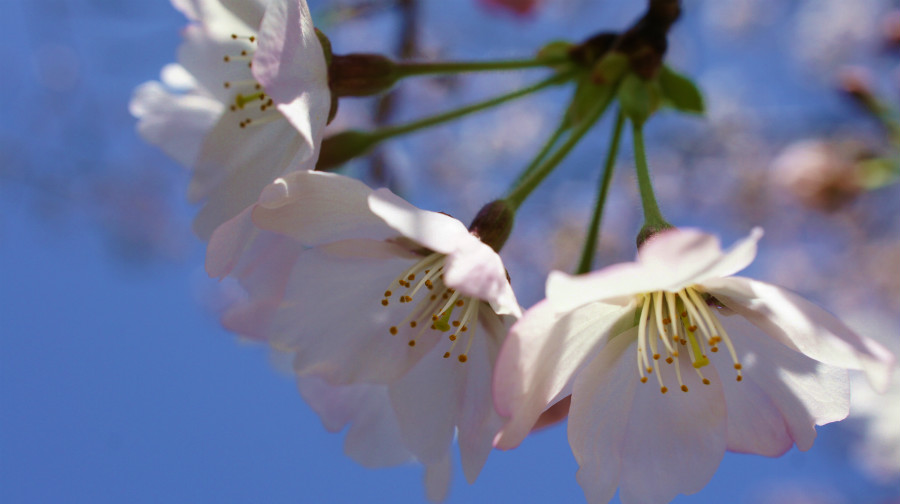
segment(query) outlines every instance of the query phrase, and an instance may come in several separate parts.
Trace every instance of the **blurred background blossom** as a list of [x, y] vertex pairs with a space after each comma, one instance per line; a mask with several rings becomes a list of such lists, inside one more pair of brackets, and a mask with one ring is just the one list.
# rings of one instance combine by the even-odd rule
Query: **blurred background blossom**
[[[221, 501], [226, 502], [421, 501], [420, 472], [411, 467], [369, 472], [341, 456], [341, 437], [327, 434], [296, 393], [292, 378], [271, 369], [264, 348], [238, 343], [218, 326], [218, 313], [240, 294], [234, 285], [210, 281], [202, 270], [203, 246], [189, 231], [194, 209], [183, 200], [188, 176], [179, 166], [138, 138], [127, 106], [133, 89], [173, 60], [185, 19], [166, 2], [79, 0], [10, 0], [4, 4], [0, 119], [0, 482], [5, 502]], [[859, 331], [900, 351], [900, 214], [897, 110], [900, 102], [900, 5], [894, 0], [684, 0], [684, 15], [671, 36], [670, 64], [698, 80], [706, 94], [708, 117], [693, 119], [662, 112], [647, 126], [649, 156], [662, 208], [673, 224], [706, 228], [730, 243], [758, 224], [767, 230], [751, 276], [788, 287], [856, 323]], [[581, 40], [600, 30], [623, 28], [642, 12], [644, 2], [579, 0], [309, 0], [315, 18], [339, 52], [378, 51], [405, 57], [459, 59], [519, 57], [554, 39]], [[417, 205], [470, 220], [481, 206], [503, 192], [555, 127], [568, 94], [556, 88], [462, 121], [390, 142], [345, 170], [371, 184], [387, 185]], [[873, 396], [857, 385], [850, 421], [821, 428], [816, 446], [808, 453], [791, 452], [777, 460], [729, 454], [706, 490], [678, 502], [852, 502], [900, 502], [899, 431], [896, 381], [888, 396]], [[503, 255], [521, 302], [528, 307], [541, 298], [548, 270], [575, 268], [612, 124], [608, 118], [583, 143], [522, 209]], [[455, 480], [450, 502], [581, 500], [562, 426], [535, 436], [516, 451], [493, 454], [474, 487]], [[330, 131], [404, 122], [520, 87], [541, 78], [540, 71], [409, 80], [386, 97], [344, 100]], [[632, 258], [641, 218], [628, 144], [619, 159], [598, 248], [598, 266]]]

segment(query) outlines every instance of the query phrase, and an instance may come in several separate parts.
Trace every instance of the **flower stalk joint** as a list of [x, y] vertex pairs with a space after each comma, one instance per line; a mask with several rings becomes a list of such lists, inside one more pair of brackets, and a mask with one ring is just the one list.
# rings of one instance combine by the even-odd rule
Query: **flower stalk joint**
[[495, 251], [499, 253], [509, 236], [513, 227], [515, 212], [512, 206], [506, 201], [501, 199], [493, 201], [483, 206], [472, 222], [469, 228], [470, 232]]

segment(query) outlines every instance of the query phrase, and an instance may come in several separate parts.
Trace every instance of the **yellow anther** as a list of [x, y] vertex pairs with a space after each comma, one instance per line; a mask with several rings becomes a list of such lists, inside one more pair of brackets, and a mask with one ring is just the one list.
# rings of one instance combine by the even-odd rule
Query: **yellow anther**
[[464, 354], [462, 354], [458, 356], [458, 361], [461, 363], [465, 363], [467, 360], [467, 356]]
[[681, 387], [680, 387], [683, 392], [688, 392], [689, 390], [687, 386], [685, 385], [681, 385]]

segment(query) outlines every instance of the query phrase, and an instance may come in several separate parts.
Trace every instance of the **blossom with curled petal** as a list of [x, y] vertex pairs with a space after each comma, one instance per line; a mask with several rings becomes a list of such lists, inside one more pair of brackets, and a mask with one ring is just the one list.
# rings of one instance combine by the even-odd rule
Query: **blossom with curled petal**
[[183, 30], [184, 42], [178, 50], [178, 65], [169, 65], [164, 69], [161, 82], [148, 82], [137, 88], [131, 104], [131, 113], [139, 118], [138, 130], [144, 138], [193, 170], [188, 196], [192, 202], [205, 202], [194, 223], [196, 233], [206, 240], [215, 228], [255, 202], [261, 190], [279, 176], [296, 169], [313, 169], [330, 108], [330, 96], [324, 52], [313, 28], [305, 0], [234, 1], [230, 0], [172, 0], [174, 6], [193, 22]]
[[641, 247], [636, 262], [619, 264], [580, 277], [553, 272], [548, 280], [547, 298], [528, 311], [512, 329], [502, 349], [495, 371], [494, 392], [498, 412], [510, 418], [494, 442], [502, 450], [519, 445], [544, 409], [571, 394], [568, 427], [569, 442], [580, 468], [576, 476], [590, 502], [609, 502], [618, 486], [623, 503], [668, 502], [679, 493], [696, 493], [709, 481], [726, 450], [778, 457], [796, 444], [802, 451], [812, 447], [816, 426], [843, 419], [848, 414], [849, 394], [847, 369], [864, 369], [876, 388], [886, 385], [893, 356], [876, 342], [856, 335], [834, 317], [795, 294], [769, 284], [733, 275], [752, 263], [762, 231], [757, 230], [725, 252], [716, 237], [694, 230], [671, 230], [657, 234]]
[[295, 354], [293, 368], [299, 376], [318, 376], [331, 385], [376, 384], [385, 386], [407, 450], [426, 466], [443, 462], [457, 433], [464, 472], [470, 481], [475, 479], [492, 448], [492, 440], [502, 423], [494, 410], [490, 386], [496, 354], [512, 320], [521, 314], [499, 255], [449, 215], [419, 210], [385, 189], [374, 191], [355, 179], [321, 172], [295, 172], [266, 187], [258, 203], [217, 229], [209, 243], [207, 269], [213, 277], [234, 276], [246, 287], [248, 298], [225, 315], [225, 324], [232, 330], [269, 343], [274, 349]]

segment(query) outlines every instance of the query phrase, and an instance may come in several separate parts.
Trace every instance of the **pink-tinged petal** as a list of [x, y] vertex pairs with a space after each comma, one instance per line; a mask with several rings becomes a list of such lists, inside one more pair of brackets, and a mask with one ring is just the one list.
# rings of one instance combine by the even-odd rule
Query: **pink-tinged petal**
[[372, 192], [370, 188], [358, 180], [335, 174], [307, 171], [300, 171], [289, 174], [266, 187], [260, 196], [260, 203], [253, 213], [253, 221], [263, 229], [290, 236], [309, 246], [347, 239], [365, 239], [382, 240], [397, 236], [398, 234], [368, 209], [368, 196]]
[[[729, 451], [755, 454], [772, 457], [777, 457], [783, 454], [793, 446], [794, 442], [788, 431], [781, 412], [758, 382], [755, 376], [761, 370], [747, 368], [742, 381], [737, 383], [729, 359], [726, 365], [720, 367], [717, 362], [717, 375], [721, 377], [728, 411], [727, 428], [727, 447]], [[703, 371], [707, 378], [714, 373]], [[748, 360], [742, 356], [742, 361]]]
[[455, 252], [447, 256], [444, 266], [444, 281], [447, 286], [455, 289], [464, 295], [487, 301], [498, 315], [512, 315], [519, 318], [522, 313], [506, 275], [506, 271], [498, 254], [487, 245], [474, 238], [463, 241]]
[[[368, 240], [346, 240], [303, 251], [290, 274], [282, 304], [276, 312], [270, 325], [269, 342], [277, 350], [296, 353], [293, 370], [300, 375], [318, 375], [335, 385], [364, 382], [389, 383], [406, 373], [437, 342], [432, 331], [422, 323], [415, 330], [400, 322], [417, 304], [391, 302], [389, 306], [382, 306], [383, 295], [401, 273], [418, 259], [401, 247], [384, 242]], [[397, 325], [399, 334], [391, 335], [388, 328]], [[417, 344], [411, 348], [407, 342], [416, 338]]]
[[623, 303], [623, 299], [645, 292], [662, 291], [675, 292], [685, 287], [703, 282], [708, 279], [731, 274], [746, 267], [755, 257], [757, 242], [762, 235], [761, 229], [755, 228], [748, 237], [740, 241], [727, 251], [723, 252], [717, 237], [692, 229], [681, 229], [665, 231], [654, 236], [641, 247], [637, 262], [616, 264], [584, 275], [575, 276], [553, 271], [547, 279], [547, 297], [558, 311], [568, 311], [589, 302]]
[[196, 160], [203, 140], [215, 123], [222, 112], [223, 106], [214, 99], [196, 93], [180, 94], [172, 93], [158, 82], [147, 82], [136, 89], [129, 106], [130, 113], [139, 120], [137, 127], [138, 133], [148, 142], [160, 148], [168, 155], [184, 166], [191, 167]]
[[[216, 124], [204, 143], [197, 161], [189, 188], [189, 197], [194, 201], [205, 199], [205, 204], [194, 220], [194, 231], [203, 239], [207, 239], [217, 227], [257, 201], [260, 191], [290, 169], [312, 169], [313, 166], [298, 165], [300, 140], [287, 123], [280, 121], [241, 129], [235, 122], [235, 117], [225, 114]], [[279, 145], [276, 150], [271, 145]]]
[[268, 324], [282, 300], [288, 277], [285, 273], [290, 271], [303, 249], [301, 245], [290, 239], [276, 234], [263, 232], [258, 234], [231, 273], [233, 277], [237, 279], [247, 295], [247, 299], [237, 302], [226, 310], [222, 318], [222, 325], [230, 331], [255, 340], [264, 340], [268, 331]]
[[611, 328], [624, 317], [634, 312], [634, 305], [620, 306], [593, 303], [561, 316], [556, 313], [547, 301], [542, 301], [527, 311], [512, 328], [501, 349], [495, 370], [493, 386], [495, 404], [498, 412], [509, 419], [493, 443], [500, 449], [514, 448], [526, 437], [542, 412], [556, 400], [561, 399], [559, 395], [570, 383], [578, 369], [594, 355], [605, 342]]
[[636, 330], [632, 329], [611, 339], [594, 360], [580, 372], [573, 391], [569, 422], [570, 444], [580, 467], [577, 476], [590, 502], [606, 502], [612, 497], [618, 482], [622, 503], [670, 502], [678, 493], [690, 494], [699, 491], [711, 478], [723, 456], [726, 446], [726, 409], [722, 389], [718, 380], [704, 386], [686, 359], [678, 359], [687, 392], [679, 391], [672, 365], [662, 365], [663, 380], [671, 389], [665, 394], [661, 393], [654, 376], [642, 384], [635, 364]]
[[412, 456], [403, 446], [400, 430], [390, 403], [386, 386], [380, 385], [361, 384], [342, 386], [334, 386], [317, 377], [303, 377], [298, 379], [298, 388], [302, 397], [319, 416], [325, 428], [332, 432], [339, 432], [349, 425], [344, 444], [345, 453], [351, 458], [366, 467], [375, 468], [398, 465], [412, 460]]
[[831, 314], [792, 292], [769, 284], [742, 277], [730, 277], [704, 282], [703, 287], [729, 308], [747, 319], [781, 343], [799, 351], [811, 358], [830, 365], [850, 369], [863, 369], [875, 389], [882, 391], [887, 384], [895, 357], [885, 348], [873, 340], [857, 335]]
[[463, 472], [468, 482], [473, 483], [479, 474], [492, 450], [493, 438], [503, 425], [503, 421], [495, 411], [491, 391], [491, 383], [493, 372], [493, 365], [498, 355], [500, 343], [506, 335], [508, 326], [492, 313], [481, 313], [479, 333], [474, 336], [472, 349], [468, 354], [469, 358], [465, 365], [465, 388], [458, 423], [458, 441]]
[[450, 487], [452, 472], [451, 460], [449, 450], [445, 457], [440, 461], [426, 465], [426, 471], [424, 479], [427, 499], [432, 502], [440, 502], [446, 499]]
[[447, 215], [419, 209], [394, 194], [387, 189], [380, 189], [373, 192], [369, 197], [369, 206], [372, 212], [381, 218], [392, 228], [400, 234], [433, 251], [445, 254], [449, 254], [455, 250], [466, 240], [476, 240], [461, 222]]
[[[391, 402], [396, 413], [404, 443], [417, 459], [426, 464], [436, 463], [446, 457], [453, 439], [462, 399], [467, 363], [463, 364], [454, 359], [443, 359], [444, 347], [439, 344], [415, 366], [389, 387]], [[441, 337], [441, 344], [447, 341]]]
[[755, 227], [748, 236], [738, 241], [722, 254], [720, 258], [705, 271], [695, 283], [703, 284], [704, 280], [731, 276], [744, 269], [752, 263], [756, 256], [758, 242], [764, 234], [761, 228]]
[[548, 276], [546, 291], [549, 304], [558, 312], [567, 312], [602, 299], [605, 303], [624, 305], [630, 303], [636, 295], [660, 289], [659, 275], [649, 272], [639, 263], [619, 263], [588, 274], [575, 276], [558, 271], [552, 271]]
[[[802, 450], [809, 450], [816, 436], [815, 425], [821, 425], [846, 418], [849, 410], [849, 384], [846, 370], [818, 362], [760, 333], [758, 329], [741, 317], [736, 315], [720, 318], [733, 341], [742, 364], [744, 380], [737, 383], [730, 359], [713, 358], [723, 380], [729, 408], [729, 425], [729, 449], [770, 456], [779, 456], [794, 443]], [[774, 406], [783, 427], [779, 427], [771, 415]]]
[[210, 238], [206, 256], [206, 270], [210, 277], [222, 279], [230, 273], [240, 260], [246, 249], [260, 232], [253, 224], [251, 216], [252, 208], [246, 208], [245, 210], [217, 228]]
[[[703, 385], [687, 359], [679, 359], [682, 375], [689, 392], [679, 391], [674, 371], [669, 365], [662, 368], [664, 382], [671, 385], [668, 393], [662, 395], [652, 376], [646, 384], [637, 384], [621, 452], [622, 461], [620, 496], [623, 504], [651, 502], [670, 502], [678, 493], [691, 494], [700, 491], [710, 480], [724, 455], [726, 447], [726, 405], [720, 381], [711, 381], [711, 385]], [[625, 366], [631, 363], [631, 378], [637, 380], [638, 374], [633, 361], [634, 349], [625, 352]], [[603, 402], [611, 404], [617, 394], [616, 390], [609, 388], [600, 392], [600, 396], [610, 396]]]
[[575, 476], [590, 503], [607, 503], [614, 495], [620, 479], [624, 442], [628, 426], [628, 422], [638, 380], [632, 357], [636, 351], [634, 343], [637, 330], [631, 330], [612, 339], [581, 371], [575, 380], [567, 427], [569, 443], [580, 468]]
[[331, 104], [330, 92], [328, 86], [328, 72], [322, 47], [314, 30], [306, 0], [270, 0], [259, 30], [258, 48], [253, 58], [253, 74], [257, 80], [305, 141], [305, 150], [311, 154], [321, 139], [327, 120]]

